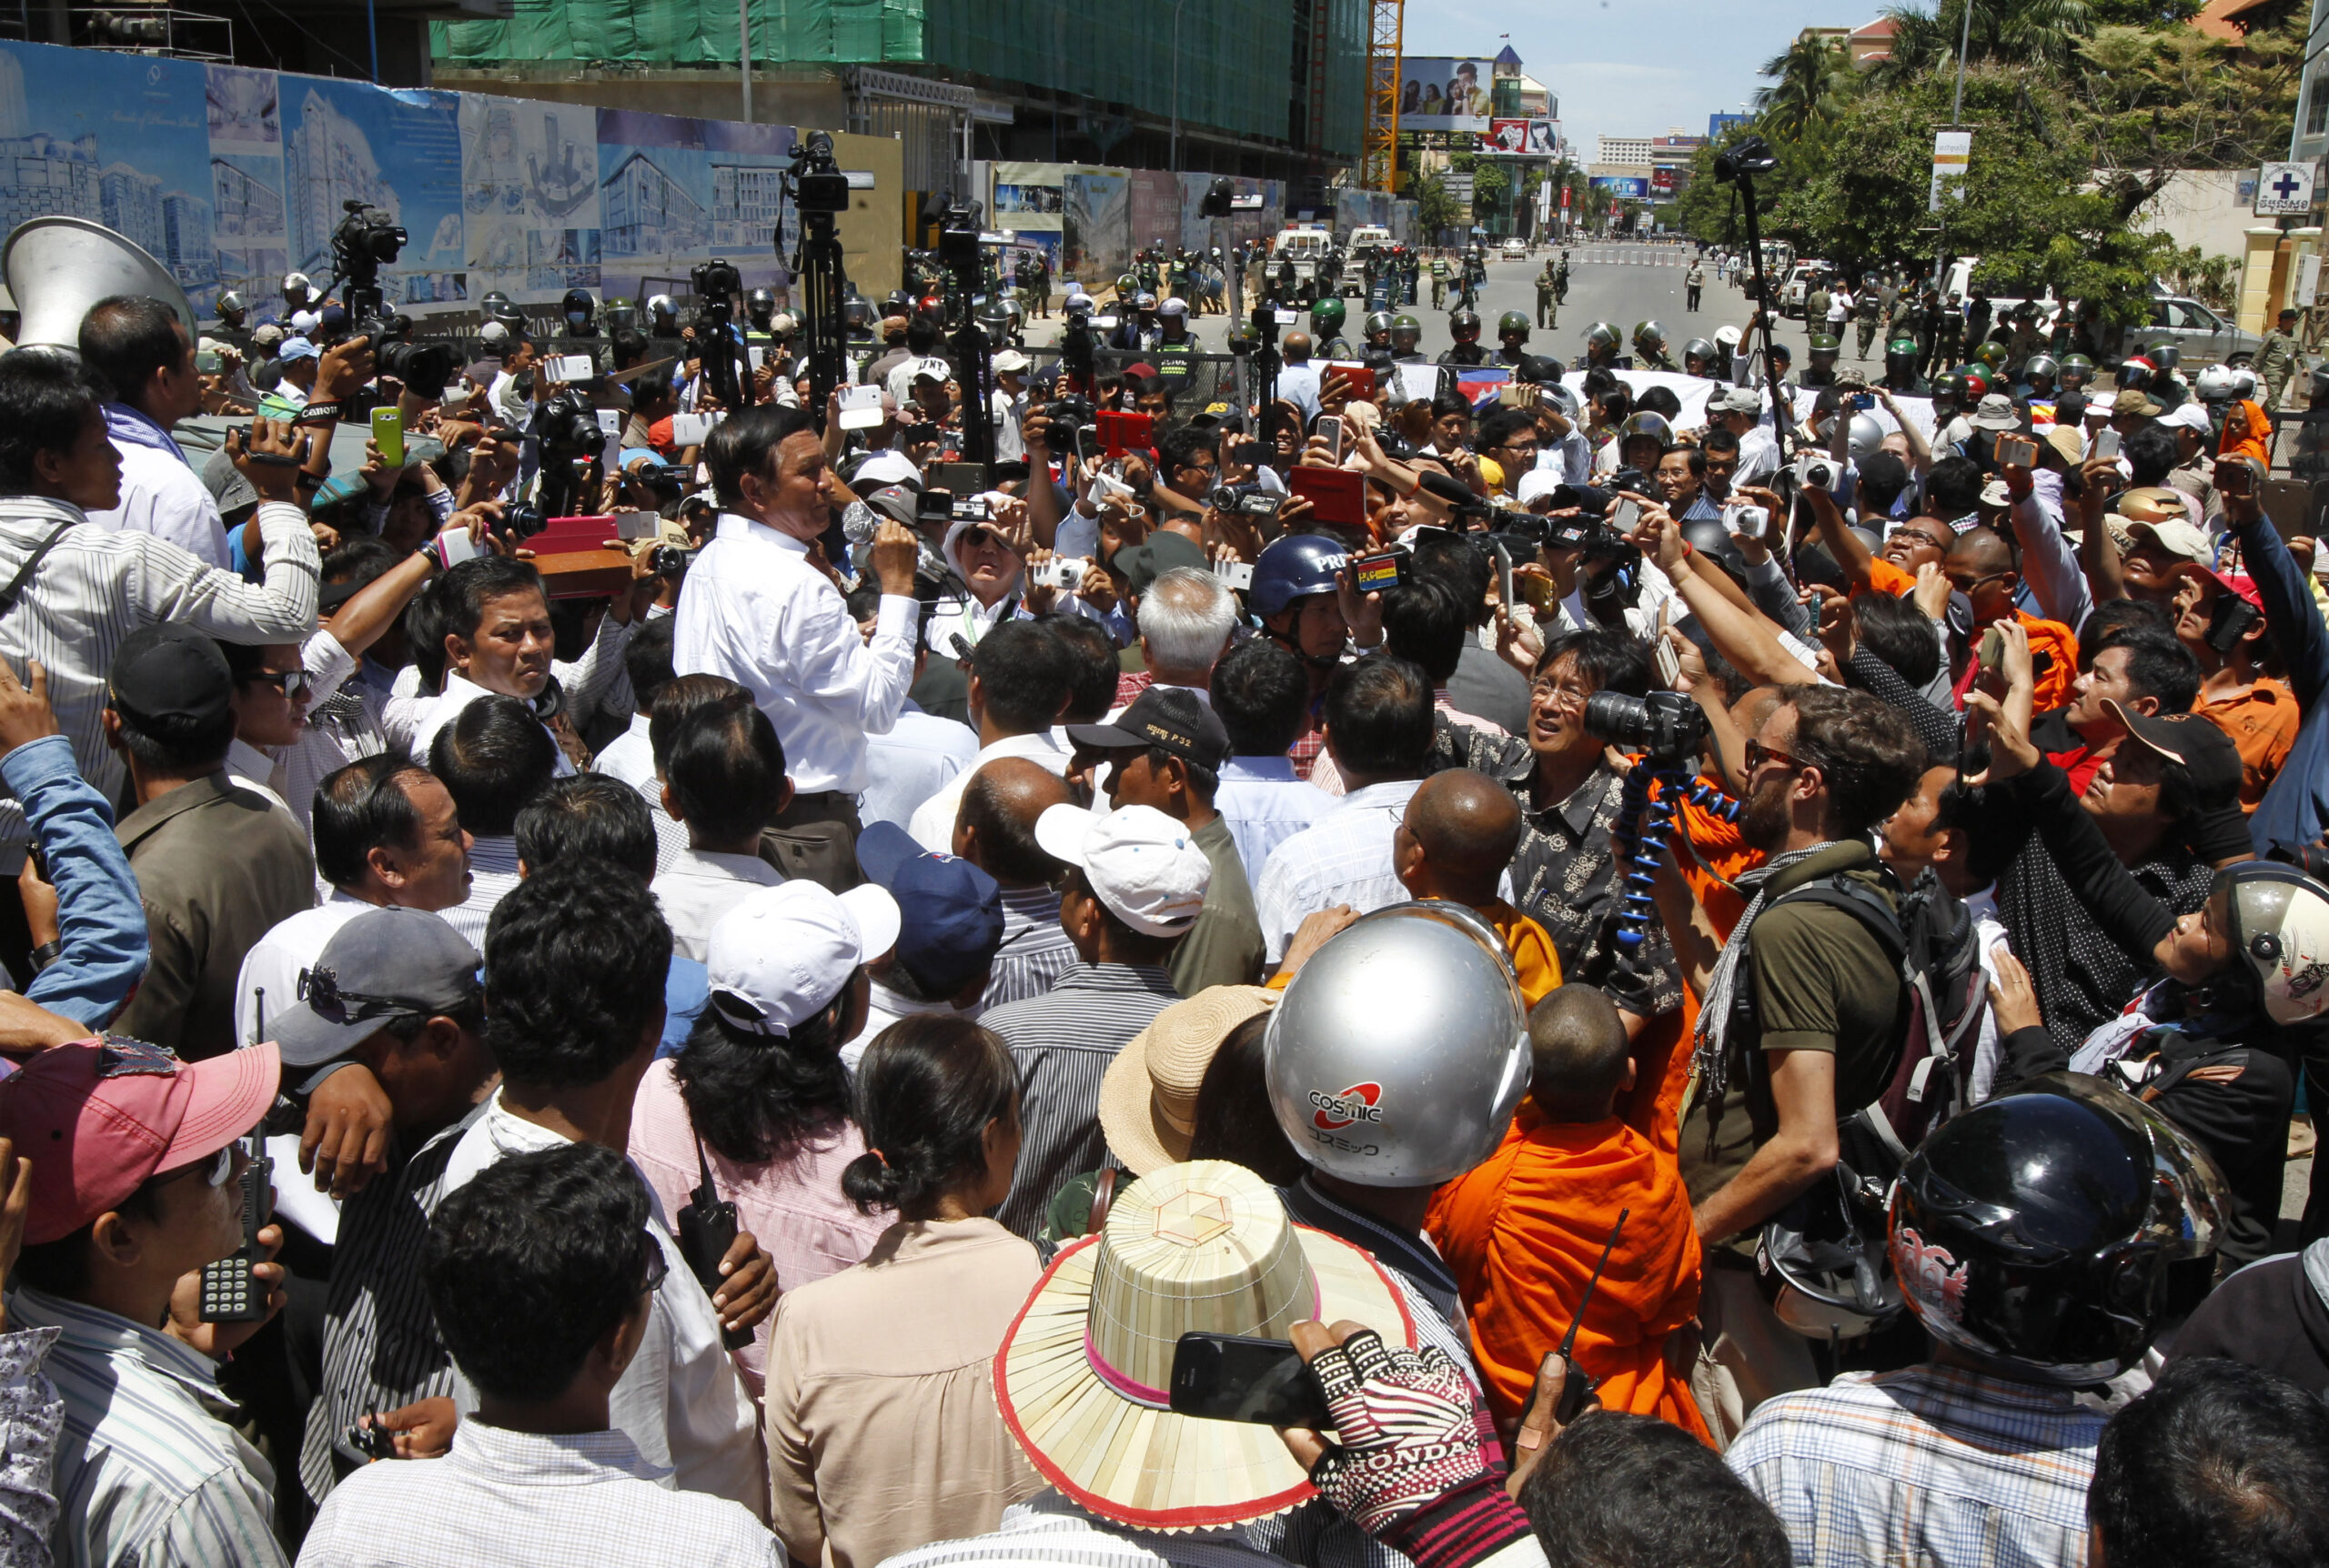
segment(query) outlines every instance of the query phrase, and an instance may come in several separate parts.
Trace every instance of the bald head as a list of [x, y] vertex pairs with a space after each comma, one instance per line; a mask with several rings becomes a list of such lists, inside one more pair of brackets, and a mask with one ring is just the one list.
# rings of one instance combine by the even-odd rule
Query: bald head
[[1630, 1076], [1629, 1041], [1615, 1004], [1598, 988], [1571, 982], [1556, 989], [1538, 1003], [1529, 1017], [1533, 1074], [1530, 1095], [1550, 1121], [1572, 1122], [1600, 1121], [1610, 1115], [1614, 1098]]
[[1508, 789], [1480, 773], [1453, 769], [1428, 778], [1411, 798], [1402, 822], [1413, 851], [1399, 858], [1400, 879], [1416, 897], [1443, 899], [1470, 906], [1485, 905], [1495, 900], [1498, 882], [1517, 845], [1523, 825], [1517, 801]]
[[1981, 575], [2014, 570], [2014, 563], [2011, 549], [2002, 537], [1994, 530], [1985, 527], [1976, 527], [1959, 536], [1944, 558], [1945, 566], [1951, 569], [1961, 568]]
[[1034, 838], [1035, 820], [1051, 806], [1071, 801], [1067, 781], [1025, 759], [1000, 759], [986, 764], [971, 776], [963, 790], [953, 835], [952, 853], [982, 868], [1004, 888], [1018, 889], [1051, 883], [1065, 868], [1041, 849]]
[[1764, 723], [1785, 701], [1784, 690], [1781, 687], [1766, 685], [1751, 689], [1731, 707], [1732, 719], [1742, 735], [1749, 736], [1759, 734]]

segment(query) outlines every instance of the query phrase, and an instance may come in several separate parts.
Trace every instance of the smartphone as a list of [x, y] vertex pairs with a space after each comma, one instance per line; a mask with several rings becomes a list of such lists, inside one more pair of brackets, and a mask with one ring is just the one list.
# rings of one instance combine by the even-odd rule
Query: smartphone
[[1512, 560], [1509, 552], [1502, 542], [1491, 538], [1489, 542], [1494, 560], [1498, 598], [1497, 602], [1508, 614], [1515, 605], [1515, 583]]
[[197, 352], [196, 362], [197, 371], [202, 374], [218, 374], [223, 368], [223, 357], [216, 351], [206, 350]]
[[1615, 533], [1628, 535], [1638, 528], [1640, 509], [1638, 504], [1629, 499], [1619, 498], [1611, 504], [1607, 519], [1608, 527]]
[[2213, 482], [2221, 495], [2246, 498], [2253, 494], [2254, 470], [2246, 459], [2235, 457], [2220, 458], [2213, 467]]
[[2096, 458], [2116, 459], [2120, 455], [2120, 437], [2117, 429], [2106, 427], [2096, 433], [2092, 446], [2092, 456]]
[[1358, 363], [1336, 361], [1326, 366], [1326, 374], [1338, 374], [1344, 377], [1350, 389], [1350, 397], [1356, 400], [1372, 401], [1376, 387], [1376, 376], [1373, 370]]
[[[735, 1204], [717, 1198], [707, 1162], [702, 1171], [703, 1183], [691, 1191], [689, 1202], [678, 1210], [675, 1239], [691, 1270], [708, 1295], [715, 1293], [723, 1279], [720, 1269], [740, 1230]], [[752, 1341], [752, 1330], [721, 1329], [722, 1344], [731, 1352]]]
[[594, 359], [590, 355], [566, 355], [555, 357], [553, 379], [570, 383], [590, 381], [596, 378], [597, 370]]
[[1170, 1376], [1168, 1404], [1172, 1412], [1195, 1417], [1324, 1430], [1332, 1424], [1323, 1392], [1306, 1362], [1289, 1342], [1192, 1332], [1177, 1342]]
[[1228, 452], [1230, 463], [1248, 467], [1258, 467], [1269, 462], [1271, 456], [1270, 449], [1261, 441], [1250, 439], [1238, 439], [1230, 443]]
[[269, 1222], [273, 1212], [272, 1161], [265, 1155], [263, 1142], [256, 1136], [243, 1141], [248, 1160], [240, 1178], [242, 1242], [229, 1257], [202, 1266], [198, 1321], [212, 1322], [247, 1322], [266, 1321], [267, 1291], [252, 1274], [260, 1256], [257, 1232]]
[[843, 430], [877, 427], [882, 423], [883, 417], [881, 405], [882, 388], [872, 384], [842, 387], [840, 392], [838, 423]]
[[942, 427], [933, 422], [921, 421], [906, 427], [902, 434], [902, 443], [906, 446], [929, 444], [933, 445], [943, 442], [943, 435]]
[[1979, 664], [1984, 671], [1994, 671], [2001, 667], [2002, 657], [2002, 634], [1997, 628], [1993, 626], [1986, 630], [1979, 645], [1977, 655]]
[[1541, 399], [1541, 388], [1534, 383], [1507, 383], [1497, 388], [1497, 397], [1500, 407], [1534, 409]]
[[442, 565], [448, 569], [465, 561], [489, 553], [471, 538], [466, 528], [447, 529], [437, 536], [433, 547]]
[[2037, 445], [2033, 439], [2018, 435], [2001, 434], [1996, 437], [1993, 449], [1999, 466], [2018, 466], [2026, 469], [2034, 467], [2037, 458]]
[[1339, 416], [1326, 415], [1319, 417], [1314, 434], [1316, 437], [1327, 443], [1333, 462], [1339, 463], [1346, 454], [1345, 444], [1346, 436], [1343, 419]]
[[1876, 400], [1873, 392], [1861, 391], [1852, 397], [1851, 407], [1856, 411], [1870, 411], [1875, 407]]
[[378, 448], [384, 465], [391, 468], [402, 467], [406, 461], [402, 418], [400, 409], [395, 407], [374, 407], [370, 415], [371, 437]]
[[1381, 592], [1404, 584], [1410, 579], [1409, 557], [1405, 550], [1389, 549], [1352, 557], [1349, 567], [1353, 587], [1357, 593]]
[[1215, 573], [1231, 590], [1245, 590], [1252, 588], [1255, 568], [1252, 563], [1239, 560], [1225, 560], [1215, 565]]
[[701, 445], [707, 438], [711, 426], [704, 416], [682, 413], [672, 417], [672, 441], [681, 447]]
[[932, 465], [924, 481], [930, 487], [945, 489], [959, 497], [974, 496], [991, 488], [983, 467], [976, 463], [956, 462], [940, 462]]

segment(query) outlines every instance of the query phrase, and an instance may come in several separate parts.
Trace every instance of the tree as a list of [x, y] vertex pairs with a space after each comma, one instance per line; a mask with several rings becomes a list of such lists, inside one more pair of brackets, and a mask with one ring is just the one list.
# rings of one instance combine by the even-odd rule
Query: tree
[[1888, 61], [1875, 73], [1883, 85], [1893, 86], [1947, 65], [1954, 66], [1961, 33], [1966, 29], [1966, 5], [1972, 5], [1966, 53], [1969, 65], [1988, 63], [2024, 65], [2068, 64], [2079, 42], [2095, 29], [2094, 6], [2086, 0], [1941, 0], [1932, 12], [1902, 5], [1889, 6], [1884, 14], [1894, 28]]
[[1828, 120], [1848, 88], [1845, 79], [1851, 74], [1841, 48], [1825, 37], [1800, 34], [1786, 52], [1767, 61], [1759, 74], [1775, 81], [1772, 86], [1757, 89], [1753, 105], [1769, 133], [1792, 142], [1801, 136], [1816, 123]]
[[1463, 222], [1461, 207], [1448, 192], [1436, 172], [1412, 177], [1407, 188], [1417, 203], [1417, 219], [1424, 233], [1436, 237]]

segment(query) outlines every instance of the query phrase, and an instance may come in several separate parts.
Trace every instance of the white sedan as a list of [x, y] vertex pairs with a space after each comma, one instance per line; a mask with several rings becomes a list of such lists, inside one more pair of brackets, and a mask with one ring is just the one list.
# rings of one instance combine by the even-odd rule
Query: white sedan
[[1530, 251], [1526, 242], [1515, 236], [1505, 241], [1501, 249], [1501, 257], [1505, 260], [1526, 260]]

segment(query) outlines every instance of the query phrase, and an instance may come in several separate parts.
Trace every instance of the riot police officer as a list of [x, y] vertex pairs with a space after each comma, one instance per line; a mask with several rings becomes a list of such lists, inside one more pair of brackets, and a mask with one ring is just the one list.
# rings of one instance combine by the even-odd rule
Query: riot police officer
[[1466, 306], [1450, 314], [1449, 323], [1455, 344], [1438, 358], [1437, 362], [1444, 365], [1476, 367], [1487, 363], [1487, 353], [1478, 341], [1482, 323], [1477, 312]]

